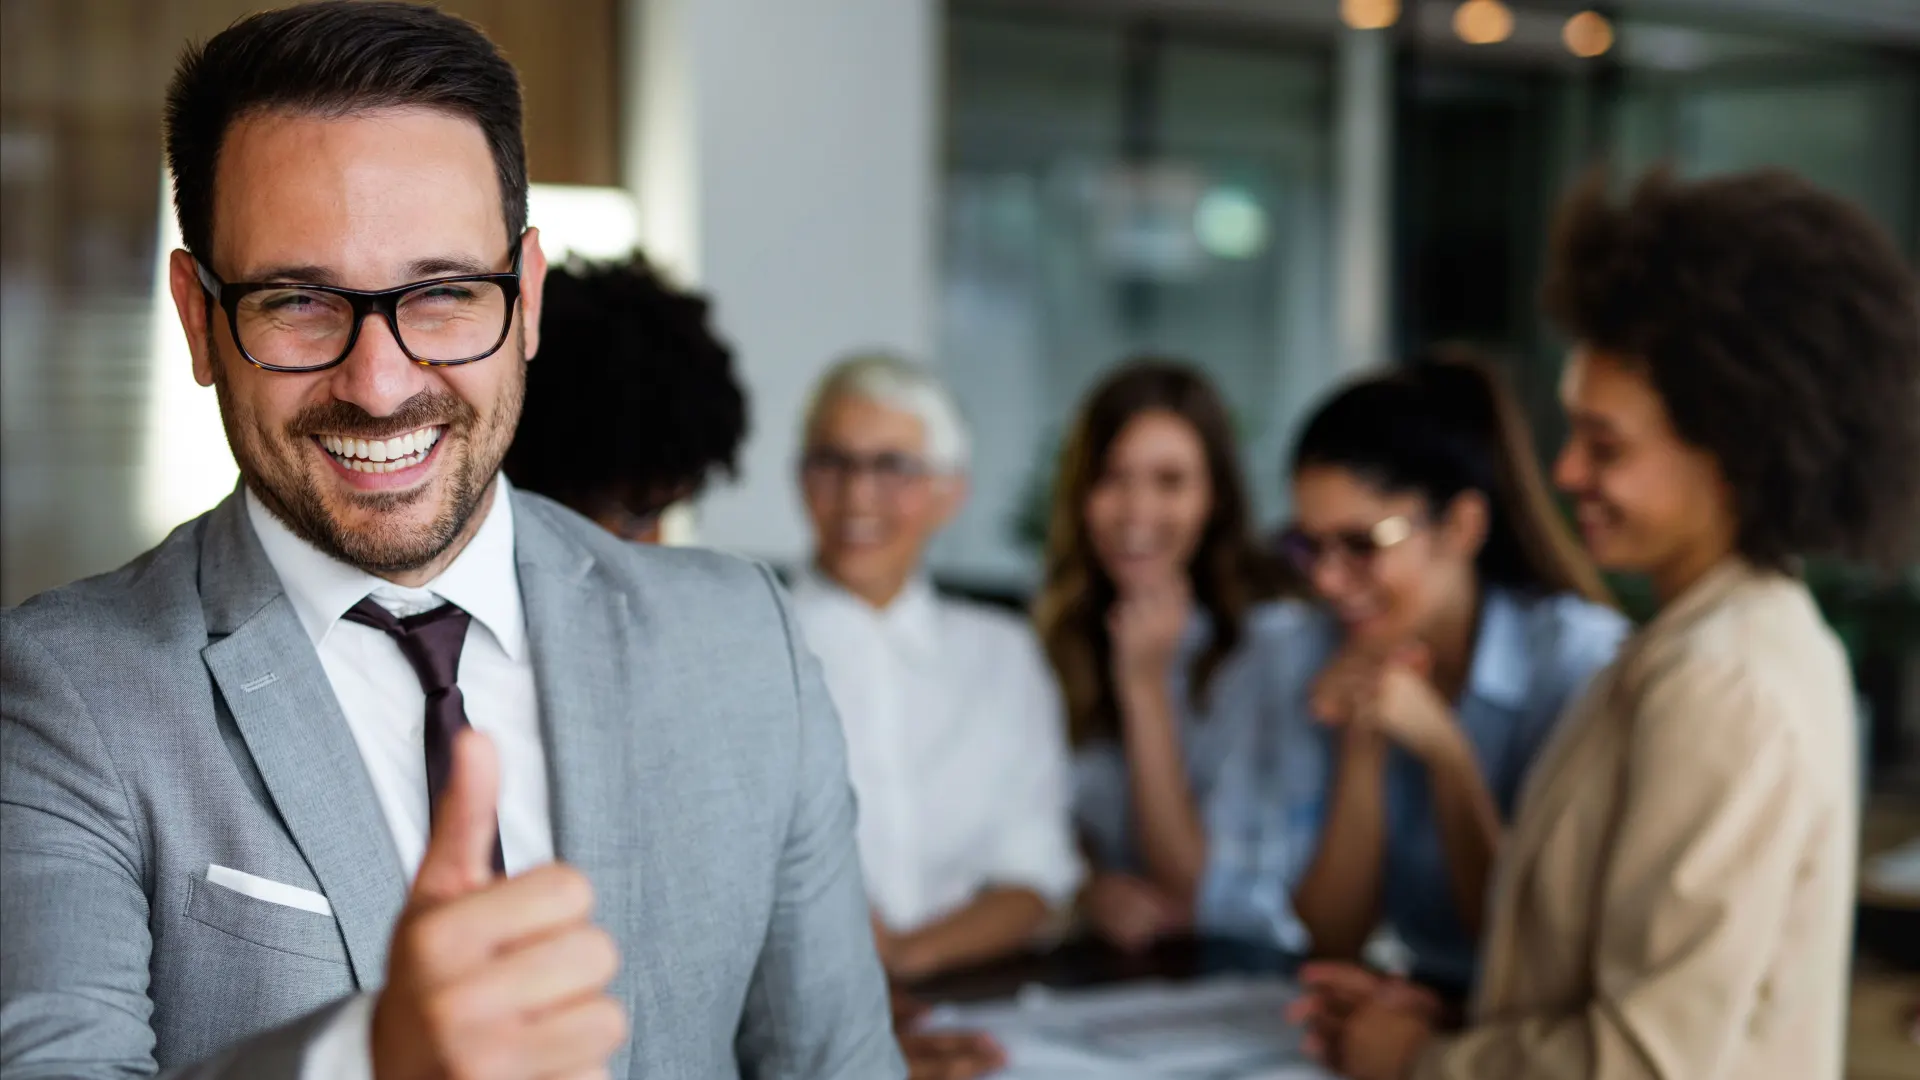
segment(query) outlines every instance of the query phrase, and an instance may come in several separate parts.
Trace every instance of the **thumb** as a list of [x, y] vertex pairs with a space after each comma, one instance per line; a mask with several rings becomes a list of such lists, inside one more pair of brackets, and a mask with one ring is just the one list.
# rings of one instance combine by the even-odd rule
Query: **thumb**
[[489, 737], [470, 728], [456, 735], [451, 750], [451, 775], [432, 816], [432, 831], [414, 883], [413, 896], [416, 901], [445, 902], [486, 886], [493, 878], [492, 856], [497, 830], [499, 767], [497, 753]]

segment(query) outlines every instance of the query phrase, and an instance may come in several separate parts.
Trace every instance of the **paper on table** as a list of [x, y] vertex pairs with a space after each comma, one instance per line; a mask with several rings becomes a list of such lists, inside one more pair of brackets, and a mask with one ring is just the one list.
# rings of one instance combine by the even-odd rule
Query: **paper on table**
[[1240, 1080], [1324, 1080], [1331, 1075], [1301, 1058], [1298, 1030], [1284, 1020], [1284, 1009], [1297, 993], [1292, 983], [1271, 979], [1226, 978], [1186, 984], [1146, 983], [1054, 993], [1033, 987], [1012, 1001], [936, 1009], [924, 1027], [986, 1029], [1008, 1050], [1007, 1080]]

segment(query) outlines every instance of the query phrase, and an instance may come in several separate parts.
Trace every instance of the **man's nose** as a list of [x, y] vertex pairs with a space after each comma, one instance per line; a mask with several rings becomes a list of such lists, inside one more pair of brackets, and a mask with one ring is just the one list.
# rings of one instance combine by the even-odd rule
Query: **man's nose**
[[344, 361], [332, 371], [331, 388], [334, 398], [354, 404], [374, 417], [390, 415], [403, 403], [421, 392], [431, 377], [425, 368], [411, 360], [402, 349], [386, 317], [370, 312], [362, 322], [352, 349]]

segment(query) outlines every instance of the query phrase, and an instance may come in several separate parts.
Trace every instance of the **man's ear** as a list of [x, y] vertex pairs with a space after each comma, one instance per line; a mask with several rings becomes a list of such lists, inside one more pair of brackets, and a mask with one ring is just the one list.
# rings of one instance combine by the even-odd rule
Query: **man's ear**
[[176, 249], [170, 255], [168, 267], [170, 291], [190, 350], [195, 380], [203, 387], [212, 385], [214, 379], [213, 364], [212, 321], [209, 317], [212, 300], [199, 281], [193, 256], [184, 249]]
[[537, 228], [529, 227], [524, 234], [521, 244], [521, 275], [520, 298], [525, 359], [530, 360], [536, 355], [540, 344], [540, 322], [544, 292], [544, 280], [548, 267], [546, 257], [541, 247]]

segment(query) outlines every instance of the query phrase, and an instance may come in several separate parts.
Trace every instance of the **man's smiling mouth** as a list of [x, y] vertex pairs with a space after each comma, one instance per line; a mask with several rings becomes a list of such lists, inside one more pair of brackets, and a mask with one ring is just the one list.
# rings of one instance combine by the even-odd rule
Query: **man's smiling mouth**
[[314, 440], [333, 457], [336, 463], [351, 471], [367, 473], [390, 473], [413, 467], [425, 461], [445, 431], [445, 425], [432, 425], [391, 438], [373, 440], [327, 434], [313, 435]]

